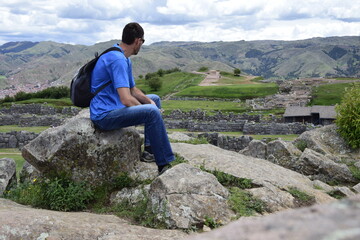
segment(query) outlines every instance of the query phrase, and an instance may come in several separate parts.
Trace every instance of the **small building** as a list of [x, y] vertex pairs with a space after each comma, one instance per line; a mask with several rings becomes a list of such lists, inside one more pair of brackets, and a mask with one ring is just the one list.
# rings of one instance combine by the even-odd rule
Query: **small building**
[[325, 125], [332, 124], [336, 118], [336, 115], [335, 106], [320, 106], [314, 105], [316, 106], [307, 107], [291, 106], [287, 107], [283, 116], [286, 123], [297, 122], [307, 123], [311, 123], [315, 125]]

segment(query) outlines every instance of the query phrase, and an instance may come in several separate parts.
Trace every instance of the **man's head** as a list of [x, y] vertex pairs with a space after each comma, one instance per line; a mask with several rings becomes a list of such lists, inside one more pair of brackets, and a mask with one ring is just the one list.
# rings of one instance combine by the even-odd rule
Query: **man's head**
[[135, 55], [139, 52], [141, 45], [145, 42], [144, 35], [144, 31], [142, 27], [137, 23], [135, 22], [131, 22], [133, 23], [129, 23], [124, 27], [122, 37], [122, 42], [128, 45], [134, 46], [133, 47], [133, 53], [131, 54]]

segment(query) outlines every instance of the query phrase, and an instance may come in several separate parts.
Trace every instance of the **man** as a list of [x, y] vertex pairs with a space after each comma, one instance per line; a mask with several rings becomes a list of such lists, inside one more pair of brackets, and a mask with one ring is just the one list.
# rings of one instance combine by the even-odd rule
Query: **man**
[[[158, 168], [159, 176], [170, 167], [170, 162], [174, 160], [174, 155], [171, 148], [161, 114], [161, 102], [159, 97], [153, 94], [146, 95], [136, 87], [132, 73], [132, 64], [129, 58], [132, 55], [137, 55], [144, 41], [144, 32], [142, 27], [137, 23], [129, 23], [123, 28], [122, 40], [120, 44], [115, 44], [121, 51], [112, 51], [105, 54], [100, 57], [92, 73], [91, 86], [91, 91], [94, 92], [105, 83], [111, 80], [111, 84], [106, 87], [97, 94], [92, 100], [90, 104], [90, 117], [97, 128], [104, 130], [111, 130], [136, 125], [145, 124], [145, 152], [148, 156], [153, 153]], [[149, 161], [149, 157], [142, 158]]]

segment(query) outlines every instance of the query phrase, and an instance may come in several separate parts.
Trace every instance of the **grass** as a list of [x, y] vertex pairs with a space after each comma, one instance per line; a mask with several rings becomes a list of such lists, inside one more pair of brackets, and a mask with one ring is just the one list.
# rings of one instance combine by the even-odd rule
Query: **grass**
[[300, 190], [294, 187], [290, 187], [288, 190], [288, 191], [295, 199], [295, 205], [298, 207], [309, 206], [315, 203], [315, 197], [313, 196], [308, 195], [307, 193], [303, 192]]
[[6, 82], [6, 76], [2, 75], [0, 75], [0, 88], [2, 88], [6, 87], [7, 83]]
[[311, 100], [310, 105], [333, 105], [338, 104], [340, 103], [346, 87], [350, 87], [352, 83], [338, 83], [334, 84], [330, 84], [322, 85], [313, 88], [312, 95], [313, 96]]
[[[291, 134], [287, 135], [246, 135], [251, 137], [256, 140], [261, 140], [265, 138], [277, 139], [281, 139], [285, 141], [292, 141], [296, 139], [299, 135], [295, 134]], [[219, 132], [224, 135], [231, 136], [239, 137], [245, 135], [241, 132]]]
[[234, 112], [239, 113], [246, 112], [248, 109], [243, 102], [223, 101], [194, 101], [188, 100], [190, 101], [176, 100], [167, 100], [162, 102], [162, 107], [165, 111], [164, 114], [169, 114], [171, 111], [179, 109], [186, 112], [192, 110], [199, 109], [203, 111], [215, 111], [230, 112]]
[[11, 106], [13, 103], [20, 104], [31, 104], [33, 103], [38, 104], [42, 104], [46, 103], [50, 106], [57, 107], [63, 107], [74, 106], [72, 103], [70, 98], [53, 99], [43, 98], [34, 98], [26, 100], [13, 102], [7, 102], [0, 105], [3, 107]]
[[196, 74], [184, 72], [173, 72], [175, 73], [166, 74], [162, 77], [159, 78], [162, 80], [162, 86], [160, 90], [156, 91], [151, 91], [149, 86], [146, 84], [146, 80], [144, 79], [140, 79], [136, 81], [136, 86], [148, 94], [153, 93], [151, 94], [156, 94], [162, 97], [166, 96], [166, 95], [180, 91], [190, 86], [195, 86], [199, 84], [204, 78], [204, 77], [205, 76]]
[[180, 92], [176, 94], [176, 96], [185, 97], [199, 97], [212, 98], [235, 99], [242, 99], [242, 100], [254, 98], [263, 97], [268, 95], [272, 95], [278, 92], [278, 86], [273, 83], [268, 83], [264, 84], [244, 84], [240, 85], [220, 86], [195, 86], [189, 87]]
[[265, 210], [266, 206], [264, 202], [252, 196], [252, 194], [241, 189], [236, 187], [232, 187], [229, 191], [230, 191], [229, 204], [232, 209], [236, 214], [236, 218], [238, 218], [242, 216], [251, 216], [257, 213], [261, 213], [265, 212]]
[[49, 128], [49, 126], [44, 126], [26, 127], [22, 127], [15, 125], [3, 125], [5, 126], [0, 126], [0, 132], [7, 133], [5, 132], [18, 131], [25, 131], [37, 133], [40, 133], [45, 130]]

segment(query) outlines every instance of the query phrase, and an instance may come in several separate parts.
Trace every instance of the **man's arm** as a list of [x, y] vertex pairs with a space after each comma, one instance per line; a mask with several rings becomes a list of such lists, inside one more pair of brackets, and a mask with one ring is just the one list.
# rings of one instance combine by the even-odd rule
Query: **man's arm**
[[139, 105], [141, 105], [141, 104], [131, 93], [130, 89], [126, 87], [121, 87], [123, 88], [117, 88], [117, 91], [120, 98], [120, 101], [127, 107]]
[[131, 95], [136, 99], [142, 104], [152, 104], [157, 105], [139, 89], [135, 87], [134, 87], [130, 89]]

